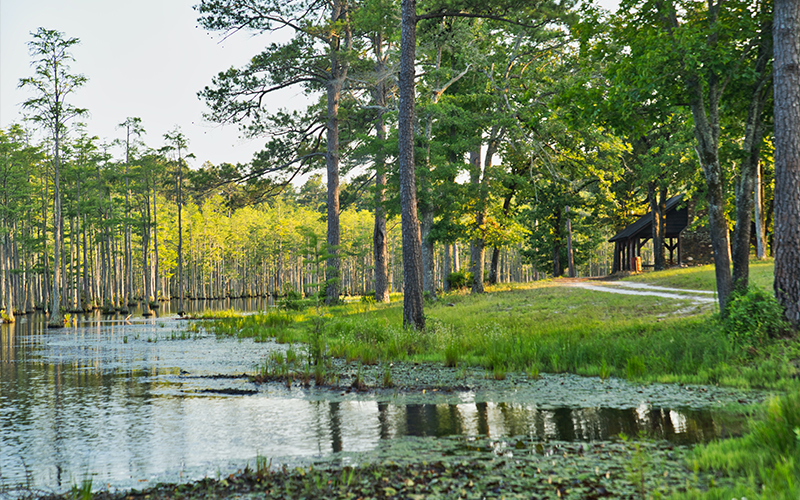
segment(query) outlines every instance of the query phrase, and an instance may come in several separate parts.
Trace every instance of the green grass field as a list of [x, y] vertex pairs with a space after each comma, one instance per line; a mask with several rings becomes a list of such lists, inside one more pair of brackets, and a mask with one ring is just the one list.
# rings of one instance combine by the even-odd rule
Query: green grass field
[[[683, 268], [677, 268], [656, 272], [647, 272], [623, 278], [627, 281], [641, 282], [659, 286], [711, 291], [716, 288], [714, 265], [706, 265]], [[772, 259], [751, 260], [749, 270], [751, 284], [766, 290], [772, 290], [774, 279], [774, 263]]]

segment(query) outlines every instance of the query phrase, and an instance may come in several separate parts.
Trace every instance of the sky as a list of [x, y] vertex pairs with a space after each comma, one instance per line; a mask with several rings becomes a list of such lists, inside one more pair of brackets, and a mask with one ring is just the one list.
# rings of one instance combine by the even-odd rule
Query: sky
[[[164, 146], [163, 135], [179, 126], [189, 141], [189, 151], [195, 154], [195, 167], [209, 160], [212, 164], [246, 162], [263, 146], [264, 139], [243, 140], [235, 125], [220, 125], [204, 120], [205, 105], [197, 96], [198, 91], [210, 84], [214, 75], [232, 66], [241, 67], [270, 42], [267, 37], [240, 33], [223, 41], [220, 34], [208, 32], [198, 25], [196, 13], [192, 8], [195, 0], [0, 0], [0, 129], [21, 121], [21, 103], [34, 95], [27, 90], [18, 88], [19, 79], [35, 75], [27, 43], [39, 27], [61, 31], [66, 36], [80, 39], [80, 44], [72, 47], [71, 73], [85, 75], [89, 81], [71, 96], [69, 102], [74, 106], [88, 109], [87, 132], [105, 142], [123, 138], [123, 130], [115, 127], [129, 117], [140, 117], [146, 133], [142, 140], [151, 148]], [[294, 97], [301, 99], [300, 89], [281, 96], [284, 104]], [[119, 159], [122, 151], [114, 151]]]
[[[219, 33], [210, 33], [198, 25], [196, 12], [191, 7], [200, 0], [0, 0], [0, 129], [21, 122], [21, 103], [34, 95], [27, 90], [18, 88], [19, 79], [35, 75], [28, 46], [32, 33], [41, 27], [62, 32], [68, 38], [80, 38], [80, 44], [72, 47], [71, 73], [87, 76], [88, 82], [71, 96], [71, 105], [89, 110], [89, 118], [83, 118], [89, 134], [98, 136], [103, 143], [123, 138], [123, 130], [116, 127], [128, 117], [140, 117], [146, 133], [142, 140], [152, 149], [164, 146], [163, 135], [179, 126], [189, 141], [189, 151], [195, 155], [193, 165], [248, 162], [263, 145], [265, 139], [242, 139], [237, 126], [211, 123], [202, 118], [207, 108], [196, 93], [211, 83], [214, 75], [231, 67], [241, 67], [271, 42], [267, 35], [236, 34], [224, 41]], [[284, 92], [270, 103], [270, 107], [298, 107], [306, 100], [299, 89]], [[112, 150], [118, 159], [122, 157], [121, 150]]]

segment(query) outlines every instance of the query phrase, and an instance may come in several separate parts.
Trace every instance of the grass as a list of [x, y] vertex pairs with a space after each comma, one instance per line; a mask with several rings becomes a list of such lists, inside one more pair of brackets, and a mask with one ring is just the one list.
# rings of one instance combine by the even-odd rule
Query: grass
[[[640, 282], [660, 286], [697, 290], [713, 291], [716, 289], [715, 270], [714, 265], [706, 265], [684, 268], [675, 268], [657, 272], [647, 272], [623, 278], [627, 281]], [[772, 290], [774, 279], [774, 263], [772, 259], [750, 260], [749, 273], [750, 284], [766, 290]]]
[[800, 385], [796, 385], [783, 396], [773, 398], [762, 408], [761, 413], [752, 421], [750, 432], [744, 436], [696, 447], [688, 458], [688, 464], [698, 471], [711, 472], [721, 478], [735, 478], [734, 484], [707, 491], [690, 491], [675, 497], [683, 499], [726, 499], [732, 498], [765, 499], [800, 499]]
[[[733, 339], [711, 312], [697, 309], [691, 301], [645, 296], [619, 295], [563, 286], [554, 280], [521, 285], [502, 285], [485, 294], [450, 293], [426, 307], [427, 330], [423, 332], [402, 328], [402, 303], [379, 304], [354, 302], [323, 309], [320, 345], [331, 356], [368, 365], [396, 361], [432, 362], [452, 366], [482, 366], [490, 377], [502, 379], [507, 372], [567, 372], [604, 378], [613, 376], [645, 381], [720, 384], [741, 387], [761, 387], [781, 389], [798, 371], [792, 361], [800, 358], [800, 348], [791, 338], [745, 348]], [[208, 327], [217, 334], [293, 343], [310, 341], [317, 316], [313, 310], [269, 313], [213, 320]], [[652, 284], [704, 288], [698, 284], [713, 276], [713, 268], [697, 267], [642, 274]], [[750, 273], [755, 283], [773, 279], [771, 262], [754, 262]]]

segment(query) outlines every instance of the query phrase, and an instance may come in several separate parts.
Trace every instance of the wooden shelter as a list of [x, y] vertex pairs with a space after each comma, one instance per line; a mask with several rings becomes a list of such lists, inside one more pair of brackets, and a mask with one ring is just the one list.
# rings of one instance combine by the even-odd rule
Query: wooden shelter
[[[629, 225], [608, 241], [615, 243], [613, 267], [612, 272], [622, 271], [641, 271], [641, 249], [647, 241], [652, 238], [653, 226], [653, 215], [651, 211], [633, 223]], [[681, 263], [681, 232], [688, 226], [688, 210], [686, 206], [679, 208], [678, 207], [683, 198], [682, 193], [667, 200], [665, 208], [666, 229], [664, 237], [664, 246], [669, 252], [669, 264], [676, 264], [675, 255], [677, 249], [677, 263]]]

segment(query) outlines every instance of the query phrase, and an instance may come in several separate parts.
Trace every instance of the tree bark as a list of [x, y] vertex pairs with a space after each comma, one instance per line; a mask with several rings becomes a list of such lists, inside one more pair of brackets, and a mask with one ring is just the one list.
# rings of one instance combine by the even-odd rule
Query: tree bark
[[709, 110], [707, 114], [705, 100], [699, 80], [691, 80], [689, 87], [692, 92], [690, 106], [694, 120], [694, 132], [697, 143], [697, 153], [706, 180], [709, 230], [714, 256], [716, 284], [720, 311], [725, 311], [732, 288], [732, 284], [729, 233], [725, 212], [724, 179], [719, 159], [719, 97], [716, 79], [712, 78], [709, 84]]
[[660, 186], [654, 181], [649, 184], [649, 195], [651, 212], [653, 217], [652, 226], [652, 236], [654, 260], [654, 270], [658, 271], [666, 269], [666, 262], [664, 252], [664, 245], [666, 225], [666, 200], [667, 190], [665, 186]]
[[[491, 263], [489, 279], [489, 283], [493, 285], [497, 284], [498, 280], [498, 271], [500, 247], [494, 245]], [[516, 187], [512, 186], [509, 192], [504, 199], [502, 210], [504, 217], [508, 217], [510, 210], [510, 205], [516, 191]]]
[[[723, 86], [712, 65], [708, 65], [704, 77], [692, 70], [684, 76], [689, 105], [694, 121], [693, 130], [697, 144], [696, 150], [706, 183], [706, 195], [708, 206], [708, 224], [714, 257], [717, 292], [720, 311], [724, 314], [732, 288], [730, 246], [728, 226], [725, 212], [724, 177], [719, 158], [719, 146], [720, 122], [719, 107]], [[668, 30], [678, 28], [676, 10], [672, 4], [664, 15]], [[718, 21], [719, 5], [709, 1], [708, 23], [714, 26]], [[713, 50], [718, 45], [718, 34], [712, 33], [706, 40], [706, 48]]]
[[736, 201], [736, 221], [732, 242], [732, 257], [733, 263], [732, 280], [734, 289], [746, 290], [749, 284], [749, 264], [752, 216], [754, 208], [754, 192], [756, 188], [757, 171], [763, 136], [763, 110], [767, 100], [771, 76], [767, 70], [770, 57], [772, 53], [771, 40], [771, 26], [767, 25], [764, 28], [759, 47], [759, 51], [755, 69], [759, 77], [751, 92], [751, 98], [745, 123], [745, 132], [742, 150], [744, 154], [735, 191]]
[[398, 78], [399, 90], [398, 110], [399, 114], [398, 133], [402, 242], [404, 290], [403, 323], [405, 327], [413, 327], [423, 331], [425, 325], [423, 305], [423, 288], [421, 242], [419, 223], [417, 216], [417, 202], [414, 155], [415, 87], [416, 18], [416, 0], [402, 0], [400, 66]]
[[[147, 318], [152, 314], [150, 310], [150, 298], [152, 293], [150, 275], [150, 267], [148, 261], [149, 244], [150, 222], [150, 216], [149, 201], [145, 195], [144, 206], [142, 212], [142, 270], [143, 286], [142, 315]], [[145, 194], [149, 189], [148, 185], [145, 187]]]
[[178, 310], [177, 311], [178, 315], [183, 316], [185, 312], [184, 307], [185, 292], [183, 270], [184, 265], [183, 258], [183, 242], [182, 219], [182, 185], [183, 181], [182, 170], [182, 160], [179, 149], [177, 168], [177, 192], [176, 196], [177, 200], [178, 234], [177, 256], [178, 266], [178, 279], [177, 284], [179, 296]]
[[387, 133], [385, 116], [387, 89], [384, 77], [386, 70], [386, 58], [383, 53], [383, 36], [377, 35], [375, 41], [376, 71], [379, 79], [375, 91], [375, 101], [379, 109], [376, 124], [376, 137], [379, 143], [379, 151], [376, 155], [375, 162], [376, 175], [375, 206], [375, 218], [373, 236], [373, 246], [375, 289], [375, 300], [378, 302], [389, 303], [389, 292], [388, 259], [386, 217], [385, 209], [387, 178], [384, 149]]
[[773, 28], [774, 53], [775, 194], [774, 227], [775, 280], [774, 287], [776, 297], [785, 309], [787, 318], [796, 329], [800, 329], [800, 3], [795, 0], [775, 0]]
[[470, 151], [471, 177], [470, 181], [476, 191], [475, 196], [477, 201], [476, 205], [474, 234], [470, 248], [470, 271], [472, 275], [471, 293], [475, 294], [484, 292], [484, 288], [483, 284], [484, 278], [485, 244], [485, 239], [483, 235], [486, 213], [482, 190], [482, 181], [483, 173], [481, 166], [480, 151]]
[[567, 242], [568, 273], [569, 278], [576, 278], [576, 272], [574, 262], [573, 246], [572, 239], [572, 235], [571, 218], [569, 214], [570, 210], [570, 206], [566, 206], [565, 209], [566, 220]]
[[763, 186], [762, 177], [762, 171], [760, 162], [756, 162], [756, 178], [754, 190], [755, 197], [754, 206], [754, 212], [756, 236], [756, 255], [759, 260], [766, 259], [766, 240], [764, 218]]
[[58, 328], [64, 326], [60, 308], [60, 291], [61, 287], [59, 266], [61, 256], [60, 252], [63, 235], [61, 222], [62, 214], [62, 205], [60, 183], [60, 138], [58, 133], [55, 134], [54, 159], [54, 252], [53, 273], [51, 297], [51, 308], [48, 323], [48, 328]]
[[326, 305], [338, 302], [341, 285], [341, 259], [339, 254], [340, 238], [339, 168], [340, 156], [339, 131], [339, 106], [342, 88], [347, 77], [349, 65], [346, 57], [342, 57], [341, 50], [348, 51], [352, 48], [352, 34], [348, 18], [349, 14], [345, 1], [339, 0], [332, 3], [331, 21], [335, 23], [344, 22], [341, 36], [332, 36], [329, 42], [331, 65], [330, 77], [327, 83], [327, 131], [326, 158], [327, 180], [327, 251], [330, 256], [327, 260]]

